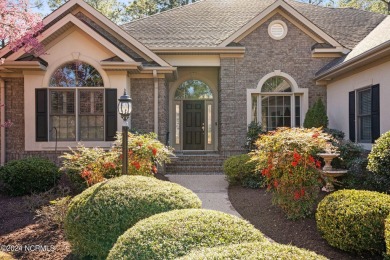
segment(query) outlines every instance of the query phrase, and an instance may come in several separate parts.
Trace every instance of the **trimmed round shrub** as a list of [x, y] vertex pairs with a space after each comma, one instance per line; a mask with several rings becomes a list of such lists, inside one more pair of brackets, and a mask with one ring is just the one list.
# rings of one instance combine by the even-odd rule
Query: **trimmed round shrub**
[[380, 137], [376, 140], [368, 157], [368, 170], [372, 171], [372, 172], [384, 175], [390, 178], [390, 131], [385, 133]]
[[303, 249], [298, 248], [294, 246], [277, 244], [278, 243], [266, 243], [256, 242], [254, 243], [247, 243], [232, 245], [209, 248], [202, 248], [197, 250], [193, 250], [188, 254], [178, 259], [181, 260], [196, 260], [219, 259], [278, 259], [299, 260], [303, 259], [310, 260], [325, 260], [326, 258], [313, 252]]
[[211, 247], [249, 242], [265, 242], [267, 241], [263, 234], [246, 221], [238, 217], [217, 211], [201, 209], [188, 209], [186, 210], [176, 210], [156, 215], [139, 222], [120, 236], [108, 256], [107, 260], [128, 259], [146, 260], [155, 259], [172, 259], [185, 255], [193, 249], [204, 247]]
[[72, 251], [81, 257], [88, 256], [99, 259], [105, 259], [109, 251], [117, 239], [122, 234], [140, 220], [158, 213], [169, 211], [174, 209], [201, 208], [201, 202], [197, 196], [191, 191], [177, 184], [148, 177], [138, 176], [130, 176], [126, 175], [96, 184], [75, 197], [70, 204], [65, 220], [64, 226], [67, 237], [72, 246]]
[[367, 252], [376, 253], [381, 253], [385, 251], [384, 226], [385, 218], [390, 214], [390, 196], [385, 194], [369, 191], [347, 190], [340, 190], [325, 197], [318, 205], [316, 216], [317, 228], [330, 245], [341, 249], [347, 251], [359, 253]]
[[386, 251], [386, 259], [390, 259], [390, 216], [389, 214], [385, 221], [385, 235]]
[[223, 164], [223, 170], [226, 176], [227, 180], [230, 184], [242, 184], [240, 185], [253, 188], [257, 188], [263, 185], [263, 178], [260, 173], [256, 169], [256, 161], [250, 161], [250, 156], [247, 154], [242, 154], [240, 155], [232, 156], [226, 159]]
[[28, 194], [42, 192], [46, 191], [55, 186], [60, 176], [59, 168], [52, 162], [47, 159], [34, 157], [30, 157], [24, 159], [16, 160], [8, 162], [5, 166], [1, 167], [0, 172], [0, 180], [3, 182], [5, 190], [9, 195], [16, 196], [26, 195]]

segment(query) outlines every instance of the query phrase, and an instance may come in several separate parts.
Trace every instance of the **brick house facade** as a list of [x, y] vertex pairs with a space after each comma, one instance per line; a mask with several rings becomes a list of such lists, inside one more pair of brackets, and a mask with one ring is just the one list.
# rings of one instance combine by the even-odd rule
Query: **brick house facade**
[[[133, 111], [131, 115], [131, 128], [146, 132], [156, 132], [161, 141], [174, 147], [177, 154], [211, 155], [220, 158], [245, 151], [247, 125], [253, 120], [263, 124], [268, 130], [281, 126], [301, 127], [308, 108], [319, 98], [329, 105], [332, 101], [327, 93], [327, 81], [318, 77], [337, 64], [375, 29], [385, 21], [385, 16], [356, 10], [319, 7], [288, 0], [271, 1], [229, 0], [229, 5], [223, 0], [206, 0], [119, 26], [114, 24], [81, 0], [71, 0], [43, 20], [46, 28], [38, 38], [48, 50], [48, 54], [35, 57], [21, 50], [14, 52], [6, 47], [0, 50], [0, 56], [6, 59], [0, 67], [1, 101], [5, 104], [2, 122], [7, 119], [12, 120], [14, 126], [3, 130], [1, 139], [1, 163], [32, 155], [44, 156], [56, 161], [59, 154], [80, 142], [87, 146], [111, 147], [111, 140], [108, 136], [83, 140], [82, 129], [81, 95], [86, 88], [70, 86], [73, 111], [62, 107], [54, 114], [52, 104], [58, 105], [52, 96], [65, 94], [60, 87], [50, 85], [57, 70], [65, 65], [80, 62], [94, 68], [100, 76], [103, 83], [96, 91], [113, 90], [118, 98], [126, 88], [133, 101]], [[56, 115], [75, 122], [74, 129], [63, 130], [75, 135], [55, 142], [51, 133]], [[47, 90], [46, 105], [50, 108], [46, 111], [43, 130], [37, 118], [39, 100], [34, 97], [37, 89]], [[108, 124], [114, 124], [119, 132], [122, 121], [119, 116]], [[36, 138], [40, 130], [47, 134], [42, 140]], [[107, 120], [107, 104], [100, 117]], [[109, 128], [106, 122], [100, 126], [106, 134]], [[62, 95], [60, 100], [69, 106], [69, 100]], [[360, 21], [350, 21], [358, 15]], [[107, 94], [102, 94], [106, 103], [108, 99]], [[71, 126], [60, 126], [64, 129]]]

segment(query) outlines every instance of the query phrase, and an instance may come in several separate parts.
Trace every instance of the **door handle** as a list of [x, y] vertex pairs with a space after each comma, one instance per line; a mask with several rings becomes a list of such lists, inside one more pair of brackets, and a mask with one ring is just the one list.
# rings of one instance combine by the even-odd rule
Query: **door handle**
[[204, 134], [205, 128], [205, 123], [202, 123], [202, 127], [201, 127]]

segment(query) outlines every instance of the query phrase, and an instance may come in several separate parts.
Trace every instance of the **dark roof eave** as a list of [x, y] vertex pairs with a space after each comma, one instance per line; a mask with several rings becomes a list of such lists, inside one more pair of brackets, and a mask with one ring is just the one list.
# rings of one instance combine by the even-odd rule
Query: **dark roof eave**
[[315, 81], [327, 80], [327, 78], [333, 78], [337, 76], [347, 72], [353, 69], [367, 64], [379, 59], [385, 55], [383, 54], [390, 54], [390, 41], [388, 41], [359, 55], [349, 60], [336, 65], [325, 71], [315, 76]]

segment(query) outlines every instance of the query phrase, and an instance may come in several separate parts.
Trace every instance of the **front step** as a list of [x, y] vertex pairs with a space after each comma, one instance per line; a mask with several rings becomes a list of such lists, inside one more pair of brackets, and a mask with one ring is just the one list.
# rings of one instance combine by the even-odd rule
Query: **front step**
[[225, 158], [217, 152], [195, 151], [185, 151], [181, 152], [176, 152], [176, 157], [174, 157], [171, 163], [166, 165], [166, 174], [189, 174], [193, 175], [214, 174], [223, 174], [223, 170], [222, 165]]

